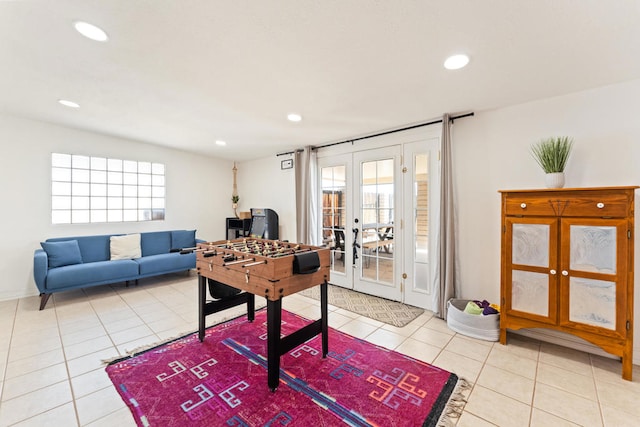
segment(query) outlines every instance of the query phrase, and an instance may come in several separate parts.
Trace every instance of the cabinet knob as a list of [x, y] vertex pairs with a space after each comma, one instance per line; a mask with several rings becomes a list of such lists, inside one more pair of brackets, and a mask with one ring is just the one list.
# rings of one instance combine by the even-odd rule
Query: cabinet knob
[[525, 209], [527, 205], [525, 204], [527, 203], [521, 203], [520, 207], [523, 209]]
[[567, 272], [569, 271], [563, 270], [562, 273], [563, 276], [568, 276], [569, 273]]
[[555, 275], [556, 274], [556, 270], [552, 269], [551, 268], [550, 273], [551, 275]]
[[601, 209], [604, 208], [605, 204], [604, 206], [604, 203], [600, 202], [596, 204], [597, 208]]

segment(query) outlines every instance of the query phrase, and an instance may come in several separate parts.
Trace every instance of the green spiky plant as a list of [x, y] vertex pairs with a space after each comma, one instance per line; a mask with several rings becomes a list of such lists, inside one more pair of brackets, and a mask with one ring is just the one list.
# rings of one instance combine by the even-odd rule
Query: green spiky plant
[[239, 201], [239, 196], [237, 195], [233, 195], [231, 199], [232, 201], [232, 203], [237, 204]]
[[564, 172], [565, 167], [573, 145], [573, 139], [566, 136], [560, 137], [553, 137], [545, 139], [531, 146], [531, 154], [544, 171], [546, 173], [553, 173]]

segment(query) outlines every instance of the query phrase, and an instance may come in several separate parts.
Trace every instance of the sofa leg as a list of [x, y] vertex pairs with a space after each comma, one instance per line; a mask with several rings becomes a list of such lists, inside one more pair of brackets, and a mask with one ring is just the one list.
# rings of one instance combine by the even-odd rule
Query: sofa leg
[[45, 307], [51, 295], [52, 294], [41, 293], [40, 296], [41, 297], [40, 310], [43, 310]]
[[128, 279], [126, 282], [125, 280], [125, 287], [127, 287], [128, 289], [129, 283]]
[[135, 279], [135, 284], [137, 287], [139, 283], [138, 279]]

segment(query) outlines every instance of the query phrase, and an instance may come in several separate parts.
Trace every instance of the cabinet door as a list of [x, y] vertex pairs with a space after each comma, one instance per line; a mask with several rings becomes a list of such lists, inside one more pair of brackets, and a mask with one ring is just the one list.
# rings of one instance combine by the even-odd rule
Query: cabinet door
[[560, 325], [617, 337], [626, 337], [627, 264], [629, 243], [628, 232], [628, 222], [624, 219], [570, 219], [562, 219], [561, 231], [562, 239], [561, 255], [560, 310]]
[[505, 233], [504, 237], [505, 259], [503, 277], [505, 299], [504, 303], [507, 314], [553, 324], [557, 323], [557, 285], [558, 277], [556, 273], [558, 262], [558, 220], [554, 218], [520, 218], [506, 217], [505, 222]]

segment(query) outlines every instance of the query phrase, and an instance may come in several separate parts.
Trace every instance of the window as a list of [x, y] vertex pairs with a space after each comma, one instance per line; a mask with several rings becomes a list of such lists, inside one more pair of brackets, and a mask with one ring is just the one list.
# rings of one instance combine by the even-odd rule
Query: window
[[52, 153], [51, 185], [52, 203], [52, 224], [59, 224], [165, 220], [165, 164], [66, 154]]

